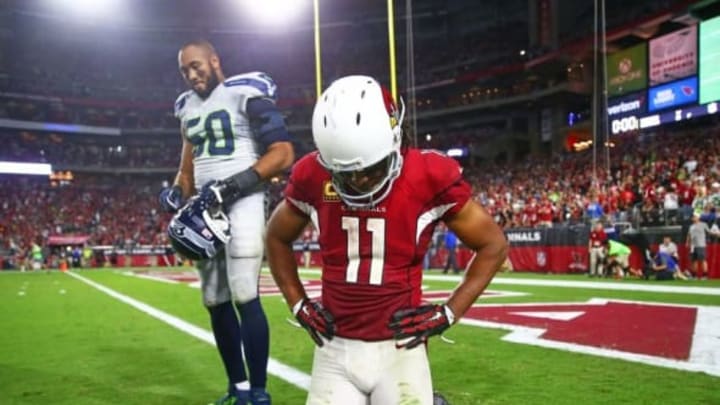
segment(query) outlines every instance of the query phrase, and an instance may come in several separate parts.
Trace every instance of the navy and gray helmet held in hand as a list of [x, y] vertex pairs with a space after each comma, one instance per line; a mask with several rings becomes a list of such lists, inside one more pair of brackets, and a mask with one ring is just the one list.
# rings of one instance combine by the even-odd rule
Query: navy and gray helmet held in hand
[[170, 242], [175, 251], [187, 259], [196, 260], [204, 260], [212, 258], [219, 253], [230, 238], [229, 221], [226, 215], [217, 207], [208, 207], [207, 203], [199, 198], [193, 197], [174, 216], [168, 225], [168, 234]]

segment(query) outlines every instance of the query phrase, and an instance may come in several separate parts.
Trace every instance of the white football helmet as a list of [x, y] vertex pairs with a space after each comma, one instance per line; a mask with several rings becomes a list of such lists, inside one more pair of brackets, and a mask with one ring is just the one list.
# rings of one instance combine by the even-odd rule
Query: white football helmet
[[389, 194], [392, 184], [401, 172], [403, 158], [401, 154], [402, 124], [404, 116], [404, 108], [399, 112], [390, 94], [374, 78], [367, 76], [347, 76], [333, 82], [323, 93], [315, 105], [312, 121], [313, 138], [319, 153], [319, 161], [331, 174], [334, 188], [344, 202], [351, 207], [364, 208], [374, 206], [384, 199]]

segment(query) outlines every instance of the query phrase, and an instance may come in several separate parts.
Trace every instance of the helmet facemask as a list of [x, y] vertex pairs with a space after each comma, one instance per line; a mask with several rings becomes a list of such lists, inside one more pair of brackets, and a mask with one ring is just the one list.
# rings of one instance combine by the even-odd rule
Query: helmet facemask
[[331, 174], [332, 183], [335, 190], [344, 202], [349, 206], [356, 208], [366, 208], [373, 207], [386, 198], [390, 191], [393, 183], [400, 173], [402, 165], [403, 158], [398, 149], [394, 150], [387, 156], [376, 163], [364, 169], [354, 170], [339, 171], [328, 168]]

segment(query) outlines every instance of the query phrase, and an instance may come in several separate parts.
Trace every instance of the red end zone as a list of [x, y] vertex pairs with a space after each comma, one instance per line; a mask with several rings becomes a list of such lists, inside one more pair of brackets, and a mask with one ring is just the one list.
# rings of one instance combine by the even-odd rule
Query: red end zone
[[[601, 305], [538, 305], [493, 307], [489, 306], [475, 307], [466, 313], [465, 318], [490, 321], [499, 323], [539, 328], [547, 330], [539, 337], [544, 339], [648, 355], [684, 360], [689, 358], [697, 312], [696, 308], [611, 302]], [[553, 313], [560, 317], [565, 313], [580, 314], [568, 320], [552, 319], [546, 316]]]
[[720, 307], [665, 304], [616, 300], [592, 299], [585, 303], [519, 304], [499, 304], [477, 305], [470, 309], [460, 322], [470, 326], [505, 329], [511, 331], [501, 340], [635, 362], [687, 371], [699, 371], [720, 377]]

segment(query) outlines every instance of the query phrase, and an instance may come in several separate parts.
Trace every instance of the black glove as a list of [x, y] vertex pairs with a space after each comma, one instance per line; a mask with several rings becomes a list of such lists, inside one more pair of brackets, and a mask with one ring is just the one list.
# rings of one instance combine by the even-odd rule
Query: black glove
[[210, 208], [220, 208], [224, 201], [222, 193], [224, 187], [220, 181], [216, 180], [212, 180], [204, 184], [198, 195], [197, 204], [199, 204], [199, 210], [202, 210]]
[[256, 191], [256, 188], [261, 181], [260, 175], [251, 167], [234, 175], [222, 180], [213, 180], [203, 185], [200, 195], [200, 199], [206, 203], [209, 208], [220, 203], [225, 208], [227, 208], [239, 199]]
[[159, 197], [159, 202], [163, 210], [170, 213], [174, 213], [178, 211], [183, 205], [182, 190], [179, 185], [173, 185], [175, 186], [165, 188], [160, 192]]
[[440, 334], [450, 327], [455, 319], [451, 309], [445, 305], [428, 304], [413, 308], [399, 310], [394, 313], [388, 326], [394, 333], [394, 338], [397, 340], [411, 338], [409, 341], [396, 344], [398, 348], [403, 348], [411, 349], [426, 341], [431, 336]]
[[293, 306], [293, 312], [300, 325], [306, 329], [315, 343], [321, 348], [324, 343], [321, 336], [329, 340], [333, 338], [335, 331], [334, 318], [319, 302], [305, 298]]

